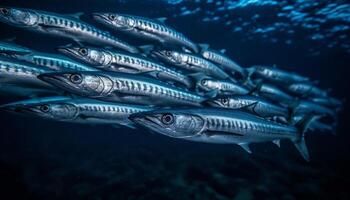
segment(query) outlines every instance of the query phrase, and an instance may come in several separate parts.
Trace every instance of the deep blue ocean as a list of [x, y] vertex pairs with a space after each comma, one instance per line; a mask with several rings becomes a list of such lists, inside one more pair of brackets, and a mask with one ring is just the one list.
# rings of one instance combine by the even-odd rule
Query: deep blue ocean
[[[226, 54], [242, 66], [247, 67], [258, 64], [267, 65], [276, 65], [283, 69], [296, 72], [319, 81], [320, 87], [333, 89], [331, 94], [340, 99], [347, 99], [343, 111], [339, 113], [339, 121], [335, 136], [330, 134], [307, 134], [306, 141], [310, 152], [311, 162], [305, 162], [290, 141], [282, 141], [281, 149], [270, 143], [252, 144], [253, 154], [248, 154], [236, 145], [222, 145], [195, 143], [170, 138], [140, 129], [136, 130], [106, 126], [93, 126], [62, 123], [0, 112], [0, 199], [7, 199], [188, 199], [282, 199], [286, 200], [301, 199], [350, 199], [350, 138], [349, 134], [350, 66], [350, 2], [343, 0], [308, 0], [304, 1], [274, 0], [240, 0], [234, 1], [216, 0], [67, 0], [0, 0], [0, 6], [21, 7], [67, 14], [83, 12], [82, 19], [102, 29], [107, 29], [93, 21], [89, 14], [93, 12], [115, 12], [143, 16], [149, 18], [167, 17], [167, 24], [175, 28], [197, 43], [209, 43], [213, 49], [227, 49]], [[41, 51], [55, 53], [54, 47], [71, 43], [73, 41], [37, 34], [0, 23], [0, 39], [16, 37], [16, 43]], [[122, 35], [119, 37], [138, 46], [146, 43]], [[16, 100], [8, 96], [0, 96], [0, 102], [4, 103]]]

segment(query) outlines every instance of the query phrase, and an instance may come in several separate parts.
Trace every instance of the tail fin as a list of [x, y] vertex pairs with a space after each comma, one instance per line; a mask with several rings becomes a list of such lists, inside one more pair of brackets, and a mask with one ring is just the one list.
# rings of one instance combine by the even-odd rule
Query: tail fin
[[319, 116], [311, 115], [305, 115], [301, 120], [297, 122], [295, 126], [299, 131], [297, 138], [294, 140], [293, 141], [295, 146], [300, 153], [306, 161], [310, 161], [310, 157], [308, 151], [305, 141], [305, 133], [307, 130], [310, 124], [311, 123], [319, 118]]

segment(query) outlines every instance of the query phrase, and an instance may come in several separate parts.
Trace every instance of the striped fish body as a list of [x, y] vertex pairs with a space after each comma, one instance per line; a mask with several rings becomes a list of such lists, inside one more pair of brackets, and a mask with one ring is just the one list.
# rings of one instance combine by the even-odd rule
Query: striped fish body
[[0, 55], [8, 56], [16, 58], [19, 55], [27, 54], [33, 52], [29, 48], [23, 47], [19, 45], [11, 43], [4, 42], [0, 42]]
[[189, 88], [193, 85], [191, 79], [181, 73], [174, 70], [170, 68], [156, 62], [142, 57], [124, 53], [118, 52], [113, 52], [109, 51], [110, 57], [111, 59], [108, 65], [102, 65], [100, 69], [117, 72], [121, 72], [135, 74], [141, 74], [145, 75], [167, 82], [180, 84], [185, 87]]
[[257, 90], [253, 93], [267, 99], [273, 102], [284, 104], [289, 104], [294, 102], [295, 100], [293, 97], [280, 89], [279, 88], [269, 84], [260, 84], [257, 88]]
[[286, 88], [287, 91], [297, 96], [308, 97], [328, 97], [328, 92], [320, 89], [317, 87], [311, 84], [307, 83], [293, 83], [295, 84], [288, 85]]
[[63, 56], [52, 54], [43, 53], [35, 52], [36, 53], [29, 54], [22, 56], [18, 56], [17, 59], [29, 62], [39, 66], [45, 67], [54, 71], [99, 71], [96, 69], [88, 66], [75, 61]]
[[36, 66], [29, 63], [22, 62], [4, 57], [0, 57], [0, 84], [10, 84], [18, 86], [45, 88], [50, 89], [54, 88], [50, 85], [38, 79], [37, 76], [43, 73], [47, 73], [52, 72], [51, 70]]
[[217, 93], [217, 95], [244, 95], [249, 93], [250, 91], [246, 88], [245, 87], [240, 85], [241, 84], [233, 83], [232, 81], [222, 80], [216, 80], [209, 78], [205, 78], [198, 82], [197, 83], [197, 87], [198, 85], [200, 90], [201, 89], [208, 92], [212, 91], [216, 91]]
[[231, 59], [224, 55], [218, 52], [211, 50], [207, 49], [202, 51], [201, 54], [204, 58], [222, 67], [224, 70], [234, 74], [235, 73], [241, 74], [240, 75], [241, 77], [245, 77], [246, 75], [244, 69]]
[[184, 47], [196, 53], [198, 52], [198, 46], [191, 41], [181, 33], [159, 21], [136, 16], [120, 14], [112, 13], [94, 13], [94, 18], [99, 22], [113, 29], [118, 31], [122, 31], [132, 35], [146, 39], [153, 40], [159, 42], [164, 45], [172, 45]]
[[92, 44], [96, 44], [118, 48], [119, 48], [132, 53], [139, 53], [138, 49], [114, 37], [107, 32], [99, 30], [93, 26], [86, 23], [80, 20], [79, 17], [59, 14], [35, 10], [28, 9], [14, 8], [6, 8], [10, 14], [7, 18], [2, 17], [1, 20], [8, 24], [34, 31], [41, 33], [68, 38], [70, 38], [77, 42], [87, 42]]

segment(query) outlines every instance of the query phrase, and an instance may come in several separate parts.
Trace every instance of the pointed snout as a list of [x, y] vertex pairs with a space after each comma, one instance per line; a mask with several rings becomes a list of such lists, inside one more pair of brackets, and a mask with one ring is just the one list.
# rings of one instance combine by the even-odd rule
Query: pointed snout
[[93, 18], [98, 21], [101, 22], [108, 21], [109, 19], [108, 18], [108, 14], [104, 13], [92, 13]]
[[43, 81], [53, 85], [60, 85], [60, 83], [64, 81], [63, 75], [60, 73], [45, 73], [43, 74], [39, 74], [37, 78]]

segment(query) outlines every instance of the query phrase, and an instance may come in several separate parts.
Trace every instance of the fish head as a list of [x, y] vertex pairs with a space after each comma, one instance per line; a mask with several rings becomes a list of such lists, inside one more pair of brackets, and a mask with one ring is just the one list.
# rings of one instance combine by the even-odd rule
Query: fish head
[[205, 77], [197, 81], [197, 87], [202, 90], [206, 91], [210, 91], [214, 89], [219, 89], [219, 83], [213, 79], [208, 77]]
[[232, 105], [233, 107], [238, 104], [235, 104], [235, 100], [234, 98], [224, 97], [217, 97], [217, 98], [206, 100], [205, 103], [213, 107], [226, 108], [231, 108]]
[[75, 105], [68, 103], [62, 103], [58, 102], [54, 103], [47, 102], [47, 103], [40, 104], [36, 104], [30, 105], [32, 104], [19, 106], [16, 109], [18, 112], [26, 114], [33, 115], [43, 118], [55, 120], [62, 120], [60, 121], [70, 120], [74, 119], [78, 114], [78, 109]]
[[162, 50], [152, 50], [151, 53], [152, 56], [157, 58], [163, 61], [171, 64], [180, 65], [184, 63], [183, 61], [182, 54], [176, 51], [170, 50], [160, 49]]
[[62, 53], [74, 58], [78, 59], [86, 63], [90, 64], [94, 66], [102, 66], [110, 64], [112, 57], [108, 52], [102, 49], [100, 49], [89, 47], [78, 47], [70, 45], [59, 47], [58, 46], [57, 50]]
[[205, 124], [203, 118], [198, 115], [192, 113], [188, 111], [172, 110], [156, 110], [158, 111], [141, 112], [130, 115], [129, 119], [138, 124], [148, 129], [167, 136], [175, 138], [185, 138], [197, 136], [203, 129]]
[[113, 81], [107, 76], [98, 73], [88, 72], [60, 72], [58, 73], [48, 73], [39, 75], [38, 78], [55, 86], [69, 92], [82, 96], [95, 97], [99, 97], [107, 95], [113, 87]]
[[118, 29], [124, 31], [132, 29], [136, 26], [136, 20], [131, 16], [114, 13], [93, 13], [93, 15], [94, 19], [101, 23]]
[[0, 21], [1, 21], [8, 24], [19, 27], [30, 27], [35, 26], [38, 20], [38, 16], [33, 12], [25, 9], [14, 8], [4, 7], [0, 7]]

